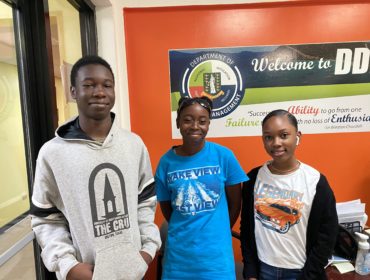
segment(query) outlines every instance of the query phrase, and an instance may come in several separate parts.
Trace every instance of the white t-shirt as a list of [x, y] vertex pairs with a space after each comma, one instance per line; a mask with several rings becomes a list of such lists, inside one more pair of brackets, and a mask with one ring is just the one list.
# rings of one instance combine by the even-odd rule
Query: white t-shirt
[[261, 261], [272, 266], [291, 269], [302, 269], [306, 260], [306, 232], [309, 215], [311, 210], [312, 202], [316, 192], [316, 187], [320, 177], [320, 173], [313, 168], [301, 162], [299, 169], [287, 175], [278, 175], [272, 174], [265, 163], [259, 171], [256, 180], [254, 191], [255, 232], [258, 256]]

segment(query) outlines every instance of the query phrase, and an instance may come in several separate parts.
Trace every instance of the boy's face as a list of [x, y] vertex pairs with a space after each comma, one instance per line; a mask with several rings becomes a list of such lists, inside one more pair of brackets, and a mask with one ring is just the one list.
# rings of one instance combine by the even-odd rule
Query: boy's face
[[115, 102], [114, 81], [113, 76], [109, 69], [99, 64], [92, 64], [83, 66], [78, 70], [75, 82], [75, 87], [71, 87], [71, 95], [76, 100], [80, 117], [88, 119], [98, 120], [102, 120], [110, 117], [110, 112]]

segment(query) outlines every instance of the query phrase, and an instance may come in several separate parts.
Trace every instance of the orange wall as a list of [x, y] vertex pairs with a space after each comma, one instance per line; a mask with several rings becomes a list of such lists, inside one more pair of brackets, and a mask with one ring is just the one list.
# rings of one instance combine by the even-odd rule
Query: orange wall
[[[337, 1], [320, 2], [316, 1], [291, 1], [283, 3], [247, 4], [239, 5], [198, 6], [165, 8], [134, 8], [124, 9], [125, 28], [131, 122], [132, 129], [142, 137], [149, 150], [154, 170], [161, 156], [172, 146], [181, 142], [171, 139], [169, 61], [168, 50], [173, 49], [247, 46], [357, 41], [370, 41], [370, 3], [360, 3]], [[367, 204], [367, 210], [370, 210], [370, 132], [365, 133], [347, 133], [304, 135], [297, 153], [300, 160], [313, 166], [326, 175], [335, 193], [338, 202], [360, 198]], [[246, 172], [268, 159], [263, 149], [260, 137], [235, 137], [208, 139], [232, 148]], [[159, 225], [163, 219], [159, 210], [156, 221]]]

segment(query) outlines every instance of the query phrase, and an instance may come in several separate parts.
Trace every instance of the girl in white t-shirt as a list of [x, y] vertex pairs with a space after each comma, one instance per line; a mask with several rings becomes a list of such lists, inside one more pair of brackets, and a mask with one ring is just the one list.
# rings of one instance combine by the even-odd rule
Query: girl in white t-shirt
[[334, 195], [324, 175], [315, 169], [299, 161], [295, 155], [295, 151], [300, 142], [301, 134], [295, 117], [286, 110], [276, 110], [269, 113], [262, 122], [262, 137], [265, 150], [273, 158], [262, 166], [255, 168], [248, 173], [249, 181], [243, 184], [243, 205], [241, 221], [241, 245], [244, 264], [244, 279], [276, 280], [313, 279], [327, 279], [324, 268], [327, 263], [335, 244], [338, 222]]

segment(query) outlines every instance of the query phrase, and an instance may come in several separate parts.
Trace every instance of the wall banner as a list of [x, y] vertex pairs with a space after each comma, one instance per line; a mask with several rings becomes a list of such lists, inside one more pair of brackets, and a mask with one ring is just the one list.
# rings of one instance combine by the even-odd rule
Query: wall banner
[[369, 42], [349, 42], [347, 43], [336, 43], [269, 46], [176, 50], [169, 50], [171, 92], [172, 132], [173, 138], [181, 138], [176, 125], [177, 102], [181, 96], [206, 96], [212, 99], [214, 106], [208, 137], [259, 136], [261, 132], [261, 121], [268, 112], [275, 109], [286, 109], [297, 117], [300, 131], [307, 134], [355, 132], [370, 132], [370, 51], [368, 47]]

